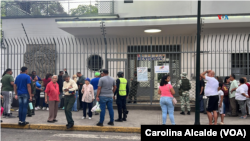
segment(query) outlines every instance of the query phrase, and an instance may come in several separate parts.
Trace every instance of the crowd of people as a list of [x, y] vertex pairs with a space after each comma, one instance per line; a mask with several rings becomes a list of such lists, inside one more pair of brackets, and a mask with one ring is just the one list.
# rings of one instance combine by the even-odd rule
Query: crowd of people
[[[208, 115], [209, 125], [217, 125], [218, 117], [221, 117], [221, 121], [218, 125], [224, 125], [224, 116], [238, 117], [239, 110], [241, 114], [240, 119], [246, 119], [249, 114], [250, 110], [250, 85], [247, 81], [247, 77], [243, 77], [239, 79], [239, 86], [235, 78], [235, 74], [225, 77], [224, 83], [220, 76], [215, 77], [215, 71], [209, 70], [200, 74], [200, 99], [199, 97], [200, 105], [200, 112]], [[165, 126], [166, 119], [168, 113], [172, 125], [175, 125], [174, 114], [174, 96], [175, 92], [172, 85], [169, 84], [170, 80], [170, 76], [168, 75], [162, 77], [159, 89], [157, 94], [161, 95], [160, 102], [161, 107], [162, 111], [162, 122]], [[187, 73], [183, 72], [181, 75], [181, 80], [178, 81], [178, 85], [180, 98], [181, 102], [181, 113], [179, 114], [185, 115], [185, 105], [187, 108], [187, 114], [190, 115], [190, 111], [189, 90], [191, 89], [191, 85], [187, 77]], [[207, 83], [205, 85], [204, 79]]]
[[[18, 124], [22, 126], [30, 123], [26, 121], [26, 116], [31, 117], [35, 115], [35, 111], [40, 109], [49, 111], [49, 115], [47, 121], [49, 123], [57, 122], [57, 113], [60, 106], [64, 110], [67, 122], [67, 129], [74, 127], [74, 121], [72, 115], [72, 111], [76, 111], [83, 110], [83, 115], [82, 119], [86, 119], [88, 113], [88, 119], [92, 119], [92, 109], [98, 101], [101, 109], [100, 116], [100, 120], [97, 124], [97, 126], [103, 126], [106, 106], [108, 107], [110, 118], [108, 125], [114, 125], [114, 121], [120, 122], [126, 121], [128, 112], [126, 106], [127, 101], [126, 100], [129, 94], [128, 81], [124, 77], [124, 72], [118, 72], [118, 78], [116, 81], [108, 75], [109, 73], [107, 69], [104, 69], [99, 72], [95, 72], [95, 79], [86, 78], [79, 72], [71, 78], [65, 68], [64, 71], [60, 71], [58, 75], [46, 74], [46, 78], [42, 79], [33, 71], [29, 75], [27, 67], [22, 67], [19, 75], [14, 80], [11, 69], [7, 69], [4, 73], [1, 80], [2, 88], [1, 90], [3, 102], [3, 115], [7, 118], [15, 118], [10, 111], [13, 98], [13, 90], [19, 105], [18, 114], [19, 119]], [[118, 119], [114, 120], [113, 101], [115, 99], [118, 109]], [[132, 95], [136, 101], [135, 86], [138, 85], [137, 79], [133, 79], [133, 92], [130, 97], [132, 101]], [[40, 107], [41, 92], [44, 92], [43, 106]], [[96, 112], [93, 114], [97, 115], [100, 113]], [[77, 103], [79, 103], [79, 108], [77, 107]], [[42, 83], [38, 82], [42, 80]], [[86, 112], [88, 106], [88, 112]]]
[[[110, 118], [108, 125], [114, 125], [114, 121], [121, 122], [126, 121], [127, 115], [129, 113], [126, 107], [127, 99], [129, 97], [128, 103], [132, 103], [132, 97], [134, 97], [134, 103], [136, 103], [136, 95], [139, 82], [137, 82], [137, 71], [133, 72], [135, 77], [131, 79], [132, 83], [131, 87], [129, 88], [128, 82], [124, 77], [124, 72], [118, 72], [117, 75], [118, 79], [116, 81], [111, 77], [110, 77], [107, 69], [103, 69], [99, 72], [95, 72], [95, 79], [86, 78], [79, 72], [71, 78], [65, 68], [64, 71], [60, 71], [58, 75], [47, 74], [45, 78], [43, 79], [36, 75], [35, 71], [28, 75], [28, 67], [22, 67], [20, 73], [14, 80], [11, 69], [7, 69], [2, 76], [1, 83], [1, 99], [3, 99], [4, 103], [1, 109], [1, 114], [8, 118], [15, 118], [11, 112], [11, 105], [13, 101], [13, 91], [19, 104], [18, 115], [19, 119], [18, 124], [23, 125], [29, 124], [26, 120], [26, 116], [31, 117], [35, 115], [35, 111], [41, 109], [50, 111], [47, 122], [52, 123], [57, 122], [57, 114], [59, 107], [64, 110], [67, 122], [67, 129], [74, 127], [74, 121], [72, 115], [72, 111], [76, 111], [83, 110], [83, 115], [82, 119], [86, 119], [88, 114], [88, 119], [92, 119], [92, 113], [91, 109], [95, 106], [98, 100], [101, 109], [99, 122], [95, 125], [103, 127], [106, 105], [109, 112]], [[219, 124], [224, 125], [224, 116], [238, 116], [239, 110], [241, 111], [240, 119], [246, 119], [248, 114], [250, 111], [250, 101], [249, 97], [250, 93], [250, 85], [245, 77], [239, 79], [239, 86], [236, 82], [234, 73], [224, 79], [224, 83], [221, 77], [215, 77], [215, 71], [209, 70], [200, 74], [200, 112], [208, 115], [209, 125], [217, 125], [218, 117], [221, 116], [221, 121]], [[174, 100], [175, 91], [170, 82], [170, 75], [164, 75], [161, 80], [160, 85], [158, 90], [158, 94], [161, 95], [160, 104], [162, 111], [162, 124], [166, 125], [167, 115], [168, 113], [172, 125], [175, 125], [174, 114]], [[185, 115], [185, 107], [187, 107], [187, 114], [191, 115], [190, 99], [189, 101], [191, 84], [187, 77], [187, 73], [183, 72], [180, 79], [177, 84], [179, 91], [181, 106], [181, 113], [179, 114]], [[113, 101], [114, 99], [116, 101], [118, 114], [118, 118], [114, 120]], [[44, 91], [43, 107], [40, 107], [40, 93]], [[99, 114], [98, 112], [94, 112], [95, 116]], [[77, 107], [77, 103], [79, 103], [79, 108]]]

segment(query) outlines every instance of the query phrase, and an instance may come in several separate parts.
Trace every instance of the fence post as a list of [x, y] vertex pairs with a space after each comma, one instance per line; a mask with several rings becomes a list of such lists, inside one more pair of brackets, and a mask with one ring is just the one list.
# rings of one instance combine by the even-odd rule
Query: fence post
[[198, 125], [200, 125], [200, 103], [199, 99], [200, 95], [199, 92], [200, 94], [200, 82], [199, 84], [200, 78], [199, 79], [200, 71], [200, 21], [201, 5], [201, 1], [199, 0], [198, 3], [198, 7], [197, 24], [197, 49], [196, 56], [197, 60], [196, 65], [196, 91], [195, 108], [195, 123], [193, 124]]
[[250, 73], [249, 75], [250, 72], [249, 67], [250, 63], [249, 65], [250, 62], [249, 61], [250, 58], [249, 57], [249, 49], [250, 45], [249, 47], [250, 42], [249, 44], [250, 35], [249, 33], [247, 43], [247, 73], [248, 81], [250, 81], [249, 79], [250, 75], [249, 77]]

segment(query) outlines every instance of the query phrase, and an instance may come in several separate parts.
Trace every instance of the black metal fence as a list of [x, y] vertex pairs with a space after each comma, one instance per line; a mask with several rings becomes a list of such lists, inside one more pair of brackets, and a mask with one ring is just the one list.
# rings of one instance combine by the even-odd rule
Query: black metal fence
[[[180, 72], [187, 72], [188, 76], [192, 83], [192, 88], [190, 92], [190, 96], [191, 100], [195, 100], [195, 89], [196, 51], [196, 35], [175, 35], [177, 36], [155, 37], [135, 37], [107, 38], [107, 58], [105, 58], [105, 46], [103, 38], [61, 38], [57, 37], [51, 38], [28, 38], [30, 39], [19, 38], [5, 39], [4, 44], [7, 48], [1, 50], [2, 65], [3, 69], [10, 68], [13, 70], [13, 76], [16, 77], [20, 72], [21, 66], [28, 66], [30, 72], [33, 70], [37, 71], [37, 75], [43, 78], [48, 73], [57, 74], [66, 67], [71, 76], [81, 71], [84, 76], [94, 79], [94, 73], [105, 67], [106, 59], [111, 76], [116, 79], [116, 75], [118, 71], [124, 71], [126, 79], [130, 82], [134, 78], [134, 72], [139, 67], [148, 67], [148, 80], [140, 83], [138, 89], [137, 96], [138, 101], [147, 104], [152, 104], [159, 101], [159, 96], [157, 90], [161, 77], [166, 74], [159, 73], [155, 73], [155, 66], [168, 66], [172, 84], [177, 92], [176, 84], [180, 77]], [[201, 54], [200, 61], [201, 63], [200, 72], [210, 69], [214, 70], [217, 76], [224, 78], [232, 73], [236, 75], [237, 79], [240, 77], [246, 77], [250, 82], [250, 57], [249, 34], [230, 34], [212, 35], [201, 35]], [[158, 55], [164, 56], [165, 60], [146, 59]]]
[[109, 15], [114, 15], [114, 2], [112, 1], [108, 1], [92, 2], [77, 2], [57, 1], [1, 1], [1, 17], [4, 18], [25, 18], [52, 17], [66, 17], [71, 16], [75, 17], [88, 16]]

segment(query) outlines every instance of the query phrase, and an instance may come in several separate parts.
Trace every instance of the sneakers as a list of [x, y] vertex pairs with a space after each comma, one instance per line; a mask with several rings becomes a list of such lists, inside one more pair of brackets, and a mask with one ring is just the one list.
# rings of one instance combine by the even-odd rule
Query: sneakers
[[82, 119], [86, 119], [86, 117], [82, 117]]
[[35, 109], [36, 110], [38, 110], [37, 106]]
[[90, 116], [89, 119], [92, 119]]
[[114, 123], [113, 122], [109, 122], [108, 125], [114, 126]]
[[103, 126], [103, 123], [98, 123], [95, 125], [99, 126]]
[[43, 106], [42, 110], [46, 110], [45, 106], [44, 108]]
[[15, 111], [20, 111], [18, 109]]
[[121, 119], [124, 121], [126, 121], [126, 118]]
[[224, 125], [224, 123], [222, 122], [220, 122], [219, 125]]
[[242, 116], [239, 118], [244, 119], [248, 118], [247, 117], [246, 115], [246, 117]]
[[48, 106], [47, 108], [47, 112], [49, 110]]
[[64, 110], [64, 106], [62, 109]]
[[190, 115], [190, 111], [189, 110], [187, 114]]
[[37, 109], [40, 110], [41, 109], [38, 105]]
[[185, 112], [182, 111], [180, 114], [185, 115]]

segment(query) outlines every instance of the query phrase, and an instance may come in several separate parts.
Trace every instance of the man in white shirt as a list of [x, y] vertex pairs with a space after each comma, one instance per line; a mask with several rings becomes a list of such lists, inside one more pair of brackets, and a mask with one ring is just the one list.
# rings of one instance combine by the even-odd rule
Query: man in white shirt
[[65, 113], [68, 124], [66, 125], [67, 127], [67, 129], [72, 128], [74, 124], [74, 121], [73, 120], [71, 110], [72, 112], [72, 108], [75, 102], [75, 93], [78, 88], [78, 87], [75, 81], [71, 79], [69, 75], [65, 75], [64, 77], [65, 81], [63, 83], [63, 89], [62, 87], [65, 96], [64, 97], [64, 101]]
[[[212, 113], [213, 111], [214, 119], [214, 125], [217, 125], [217, 120], [218, 116], [217, 114], [219, 98], [218, 93], [219, 82], [214, 78], [215, 72], [211, 70], [209, 70], [200, 74], [201, 77], [207, 81], [205, 89], [205, 96], [207, 96], [207, 102], [206, 109], [209, 121], [209, 125], [213, 125], [212, 122], [212, 117], [213, 119]], [[207, 73], [207, 76], [204, 75]]]

